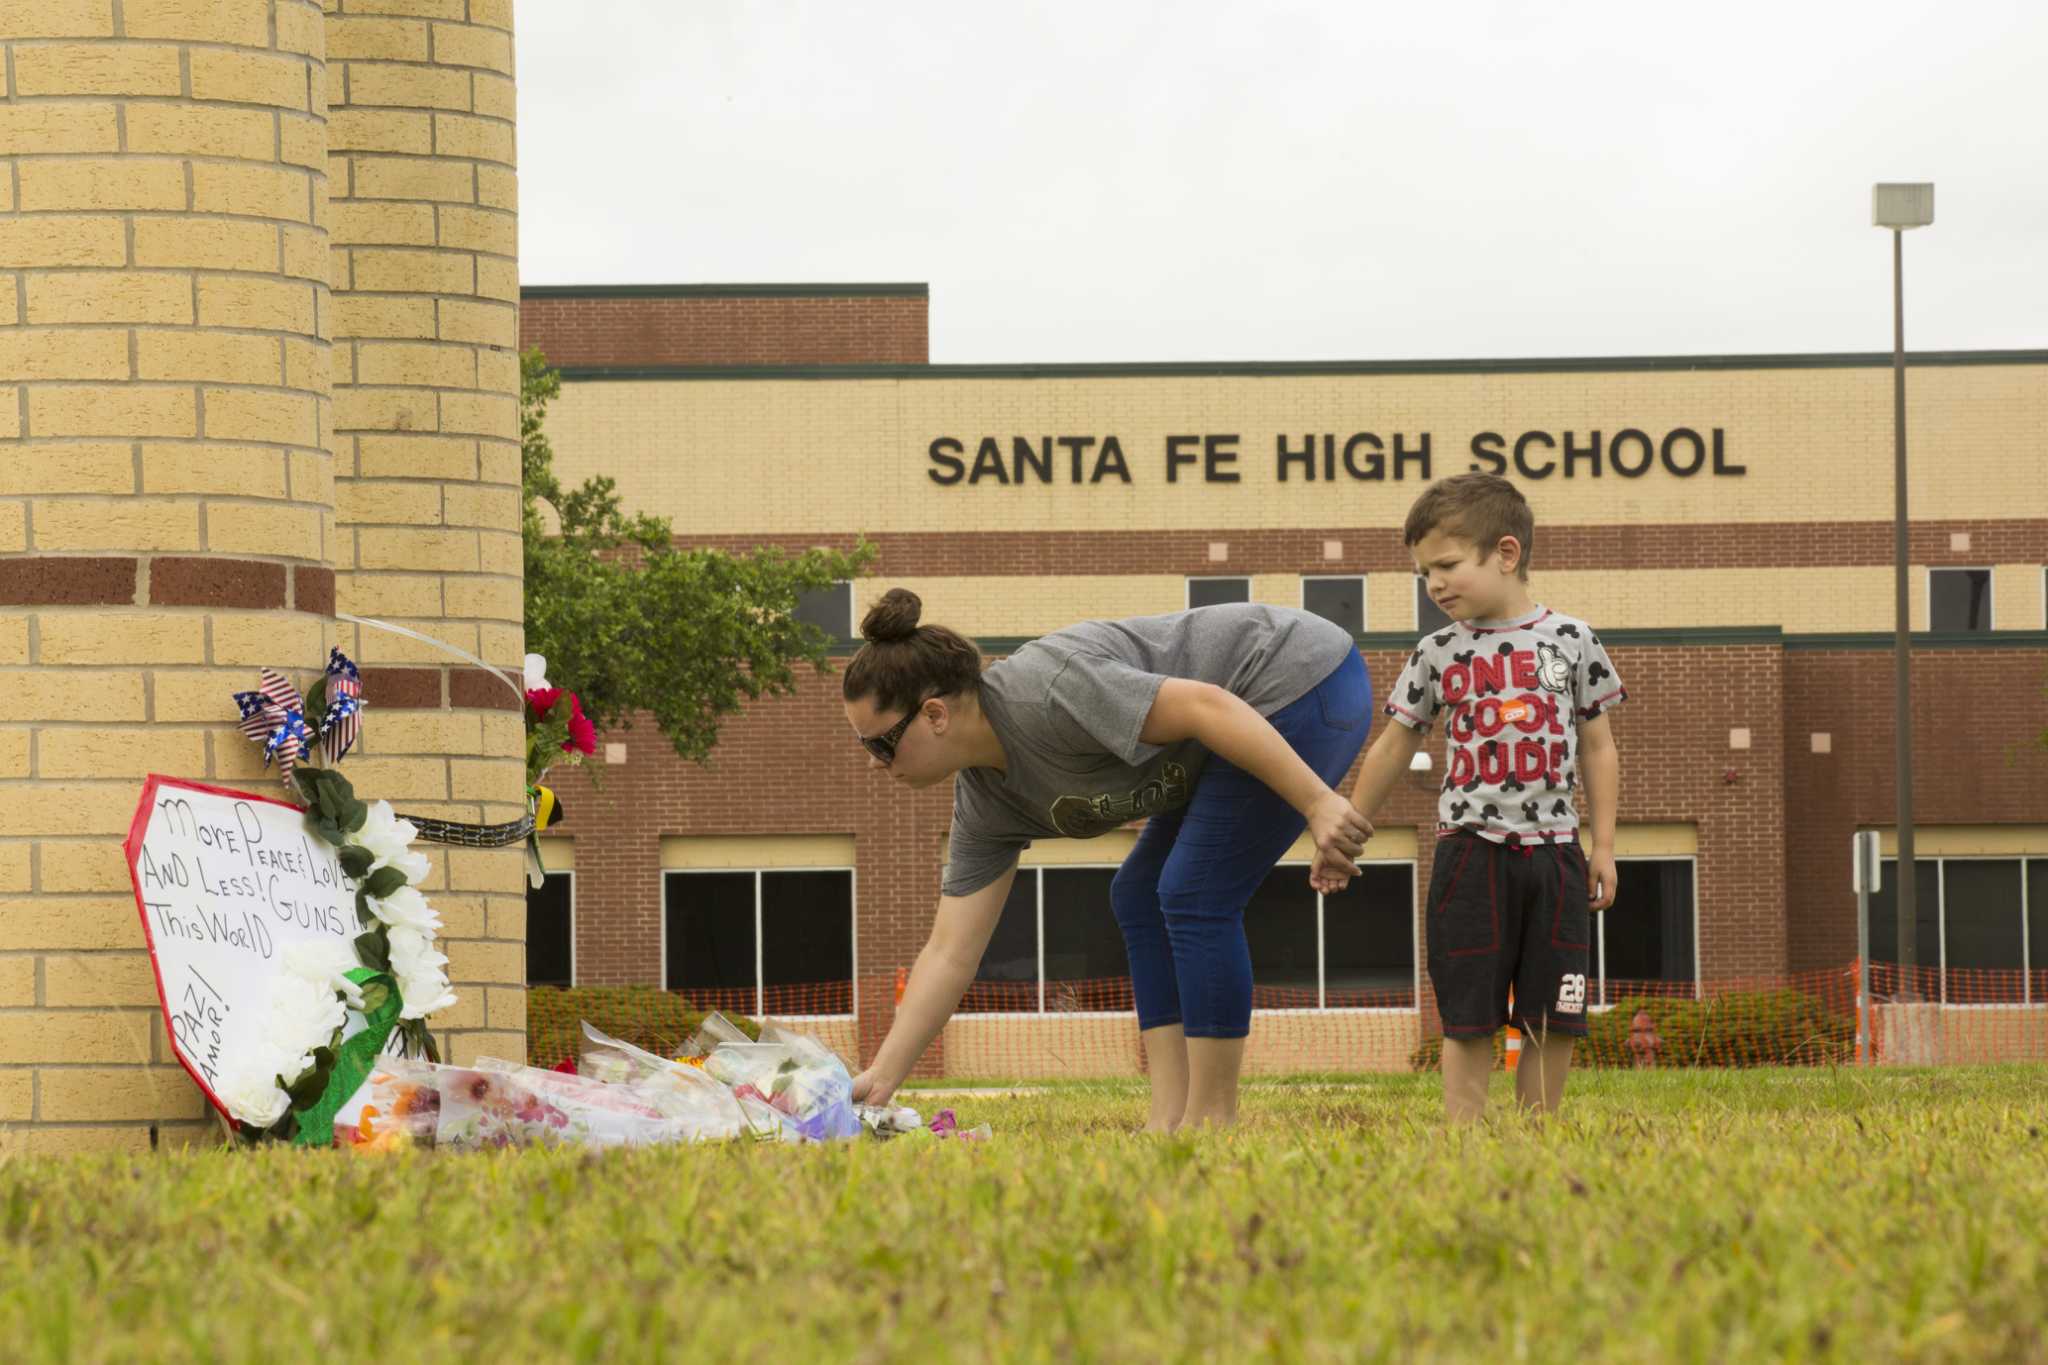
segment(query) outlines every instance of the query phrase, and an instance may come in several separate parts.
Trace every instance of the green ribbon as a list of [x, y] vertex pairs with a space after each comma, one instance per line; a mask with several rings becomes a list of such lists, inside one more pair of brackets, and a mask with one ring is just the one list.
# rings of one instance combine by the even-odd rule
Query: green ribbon
[[365, 967], [347, 971], [346, 977], [366, 990], [378, 984], [386, 988], [383, 1000], [365, 1013], [366, 1028], [344, 1041], [337, 1053], [327, 1088], [313, 1106], [300, 1114], [293, 1146], [331, 1146], [335, 1113], [357, 1092], [375, 1066], [375, 1062], [398, 1023], [403, 1003], [394, 977]]

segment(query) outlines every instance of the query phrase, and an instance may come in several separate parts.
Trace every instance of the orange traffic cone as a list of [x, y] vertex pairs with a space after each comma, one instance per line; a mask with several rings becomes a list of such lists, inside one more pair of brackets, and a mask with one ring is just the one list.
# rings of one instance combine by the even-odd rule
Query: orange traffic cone
[[[1504, 1068], [1511, 1073], [1517, 1069], [1521, 1054], [1522, 1040], [1520, 1032], [1512, 1021], [1506, 1025]], [[1509, 989], [1509, 1012], [1512, 1020], [1514, 1000], [1512, 987]]]

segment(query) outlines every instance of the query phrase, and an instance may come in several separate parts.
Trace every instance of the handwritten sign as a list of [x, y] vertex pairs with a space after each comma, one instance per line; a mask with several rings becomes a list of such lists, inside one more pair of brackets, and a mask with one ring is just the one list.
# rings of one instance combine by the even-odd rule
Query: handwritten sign
[[302, 809], [273, 798], [152, 775], [147, 779], [125, 847], [171, 1041], [177, 1058], [217, 1109], [228, 1113], [217, 1089], [268, 1017], [270, 979], [281, 970], [283, 949], [304, 939], [353, 939], [359, 931], [354, 910], [355, 885], [341, 870], [333, 848], [309, 830]]

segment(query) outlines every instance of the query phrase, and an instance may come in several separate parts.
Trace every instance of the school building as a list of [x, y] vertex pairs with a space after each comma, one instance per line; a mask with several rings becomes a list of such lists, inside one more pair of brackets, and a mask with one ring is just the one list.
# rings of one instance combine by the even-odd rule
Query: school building
[[[1631, 693], [1613, 721], [1622, 756], [1621, 900], [1596, 922], [1594, 1003], [1625, 981], [1676, 991], [1846, 967], [1857, 955], [1850, 834], [1894, 826], [1892, 373], [1888, 354], [1645, 357], [1447, 362], [931, 365], [923, 285], [524, 288], [521, 335], [564, 374], [547, 422], [564, 482], [611, 475], [630, 509], [670, 516], [681, 543], [727, 548], [877, 545], [874, 575], [816, 596], [804, 614], [842, 642], [880, 591], [902, 584], [993, 657], [1068, 623], [1246, 599], [1309, 608], [1355, 632], [1380, 698], [1433, 615], [1399, 537], [1406, 508], [1430, 480], [1477, 468], [1513, 477], [1535, 507], [1534, 596], [1599, 628]], [[680, 762], [650, 722], [604, 737], [601, 788], [573, 775], [559, 784], [569, 812], [527, 916], [531, 983], [645, 984], [802, 1015], [828, 1036], [874, 1035], [931, 925], [951, 788], [911, 794], [870, 771], [841, 714], [837, 677], [807, 678], [798, 697], [756, 704], [728, 723], [709, 767]], [[2020, 1007], [2048, 1001], [2048, 664], [2048, 351], [1917, 354], [1910, 359], [1912, 687], [1922, 964], [2015, 971]], [[1253, 1037], [1293, 1037], [1288, 1065], [1398, 1065], [1436, 1023], [1422, 963], [1440, 748], [1383, 812], [1361, 884], [1324, 904], [1284, 865], [1247, 913], [1263, 1020]], [[1135, 1032], [1111, 985], [1126, 970], [1105, 887], [1134, 833], [1033, 847], [965, 1010], [942, 1040], [946, 1071], [1012, 1075], [1036, 1021], [1094, 1019], [1093, 1069], [1135, 1066]], [[1367, 1055], [1314, 1043], [1358, 1011], [1381, 1021]], [[1896, 955], [1890, 877], [1873, 913], [1873, 958]]]

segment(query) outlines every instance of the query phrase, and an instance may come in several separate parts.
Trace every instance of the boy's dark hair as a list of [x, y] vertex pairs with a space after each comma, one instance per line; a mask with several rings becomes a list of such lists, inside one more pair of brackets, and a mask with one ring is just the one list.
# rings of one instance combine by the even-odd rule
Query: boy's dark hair
[[1517, 574], [1526, 581], [1533, 553], [1534, 519], [1532, 510], [1521, 492], [1507, 479], [1491, 473], [1476, 472], [1457, 475], [1432, 485], [1412, 505], [1404, 526], [1404, 545], [1412, 548], [1435, 529], [1478, 546], [1482, 560], [1493, 554], [1501, 537], [1513, 536], [1522, 548]]
[[944, 626], [920, 625], [921, 598], [906, 589], [890, 589], [865, 615], [860, 629], [867, 642], [854, 656], [843, 675], [843, 699], [850, 701], [873, 697], [878, 711], [909, 711], [932, 696], [980, 695], [982, 659], [976, 644]]

